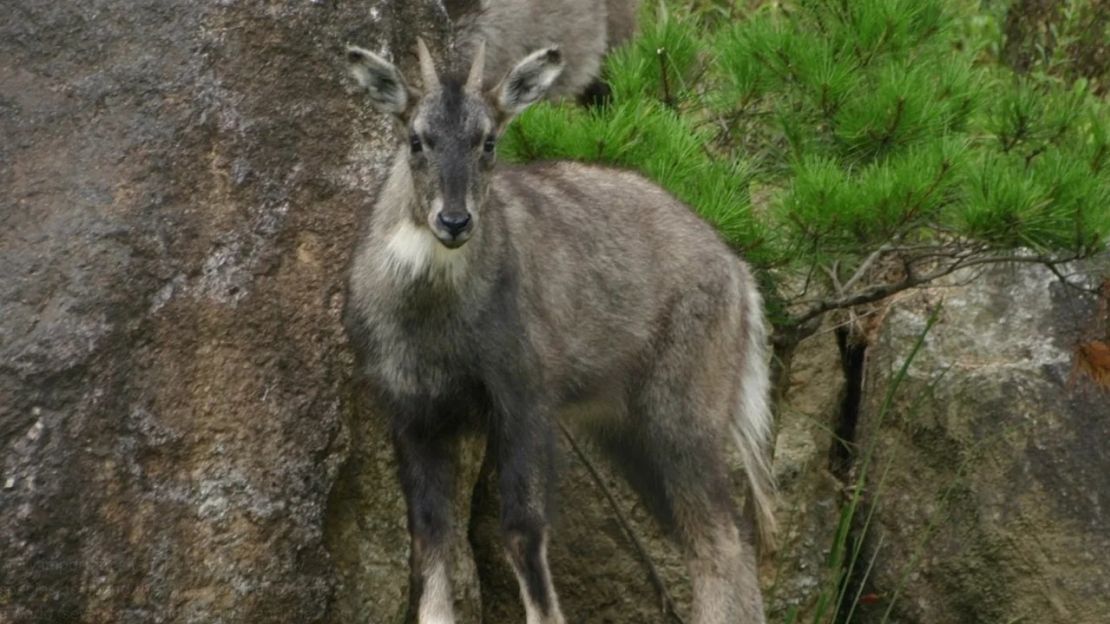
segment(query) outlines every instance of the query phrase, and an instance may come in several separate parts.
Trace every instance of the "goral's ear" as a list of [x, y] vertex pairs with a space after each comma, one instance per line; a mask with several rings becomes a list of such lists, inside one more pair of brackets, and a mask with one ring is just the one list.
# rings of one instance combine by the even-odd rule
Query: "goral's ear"
[[418, 94], [408, 86], [400, 72], [392, 63], [365, 49], [349, 45], [346, 49], [346, 57], [350, 73], [361, 87], [365, 89], [373, 106], [379, 111], [401, 117], [405, 115], [417, 98]]
[[493, 91], [493, 101], [503, 118], [504, 123], [536, 101], [541, 100], [562, 71], [563, 65], [561, 54], [556, 46], [539, 50], [526, 57], [516, 65]]

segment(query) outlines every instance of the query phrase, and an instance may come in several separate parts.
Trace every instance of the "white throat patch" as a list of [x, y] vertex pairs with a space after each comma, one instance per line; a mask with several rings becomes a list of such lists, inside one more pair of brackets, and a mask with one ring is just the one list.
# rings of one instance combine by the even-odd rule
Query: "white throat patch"
[[414, 279], [426, 274], [434, 279], [444, 279], [455, 283], [463, 277], [467, 262], [466, 246], [455, 249], [446, 248], [428, 228], [418, 226], [405, 218], [388, 236], [386, 244], [386, 265], [389, 270], [400, 277]]

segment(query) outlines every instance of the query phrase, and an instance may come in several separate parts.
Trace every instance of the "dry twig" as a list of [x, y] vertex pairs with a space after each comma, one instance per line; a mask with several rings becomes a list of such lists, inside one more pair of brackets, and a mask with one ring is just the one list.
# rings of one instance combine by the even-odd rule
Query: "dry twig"
[[647, 569], [651, 581], [661, 600], [661, 612], [674, 624], [685, 624], [678, 614], [673, 600], [660, 574], [651, 557], [623, 513], [615, 498], [605, 483], [602, 477], [569, 430], [562, 422], [558, 422], [558, 426], [574, 453], [586, 468], [592, 478], [602, 492], [613, 511], [619, 524], [628, 537], [642, 562]]

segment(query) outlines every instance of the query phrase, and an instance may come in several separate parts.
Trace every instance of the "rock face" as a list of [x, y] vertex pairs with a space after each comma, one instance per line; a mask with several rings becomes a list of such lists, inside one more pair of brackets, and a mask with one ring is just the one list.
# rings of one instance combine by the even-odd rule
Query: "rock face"
[[[96, 1], [76, 3], [16, 2], [5, 7], [0, 25], [0, 289], [0, 622], [316, 622], [326, 619], [343, 587], [324, 543], [328, 498], [350, 437], [342, 426], [351, 361], [338, 318], [343, 292], [343, 268], [361, 216], [370, 203], [383, 151], [384, 125], [345, 90], [340, 45], [349, 39], [407, 50], [418, 33], [440, 42], [445, 18], [437, 2], [127, 3]], [[367, 529], [403, 522], [390, 506]], [[374, 598], [394, 602], [404, 577]]]
[[[1110, 393], [1076, 370], [1077, 346], [1110, 337], [1106, 302], [1063, 285], [1050, 271], [1035, 265], [992, 269], [970, 285], [951, 284], [903, 299], [891, 308], [869, 353], [859, 439], [861, 451], [874, 447], [865, 500], [874, 515], [857, 572], [874, 556], [876, 563], [864, 590], [878, 599], [856, 607], [860, 622], [878, 622], [893, 600], [893, 622], [1025, 622], [1104, 623], [1110, 605], [1110, 446]], [[938, 322], [931, 330], [884, 417], [881, 408], [885, 394], [926, 323], [931, 307], [943, 300]], [[1075, 281], [1093, 287], [1110, 275], [1110, 261], [1105, 257], [1076, 267]]]

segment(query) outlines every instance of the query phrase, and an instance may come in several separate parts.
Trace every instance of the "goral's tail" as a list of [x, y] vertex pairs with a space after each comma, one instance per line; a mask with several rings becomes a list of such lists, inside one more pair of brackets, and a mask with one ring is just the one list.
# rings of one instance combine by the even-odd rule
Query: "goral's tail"
[[772, 440], [772, 423], [769, 399], [770, 382], [767, 355], [767, 333], [761, 298], [755, 285], [747, 288], [745, 300], [746, 348], [739, 387], [740, 404], [734, 417], [732, 430], [749, 480], [750, 492], [749, 506], [753, 509], [762, 553], [774, 551], [776, 524], [774, 516], [775, 488], [770, 459]]

